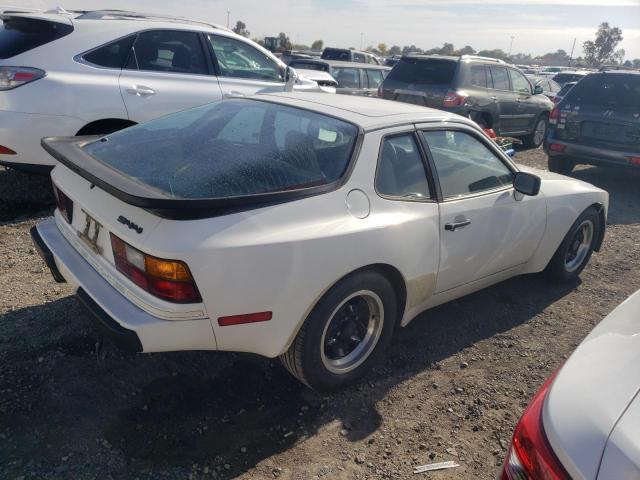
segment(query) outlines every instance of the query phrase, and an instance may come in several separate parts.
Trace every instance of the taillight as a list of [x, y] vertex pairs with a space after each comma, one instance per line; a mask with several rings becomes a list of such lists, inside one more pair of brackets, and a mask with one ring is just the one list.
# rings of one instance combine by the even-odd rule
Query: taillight
[[566, 149], [566, 145], [562, 144], [552, 143], [548, 147], [550, 151], [559, 152], [564, 152]]
[[9, 155], [15, 155], [16, 153], [16, 152], [6, 146], [0, 145], [0, 154]]
[[464, 104], [468, 98], [468, 95], [463, 92], [457, 91], [448, 91], [445, 95], [443, 102], [443, 107], [454, 107], [459, 106]]
[[640, 156], [630, 156], [632, 157], [627, 157], [628, 162], [632, 165], [636, 166], [640, 166]]
[[73, 214], [73, 201], [53, 183], [53, 188], [54, 196], [56, 201], [56, 205], [59, 211], [69, 224], [72, 222]]
[[176, 303], [197, 303], [201, 301], [201, 297], [188, 267], [184, 262], [175, 260], [166, 260], [148, 255], [138, 250], [111, 233], [111, 242], [115, 265], [117, 270], [143, 289], [161, 299]]
[[560, 115], [559, 116], [559, 111], [558, 107], [554, 107], [551, 112], [549, 118], [549, 123], [555, 125]]
[[46, 73], [42, 70], [36, 68], [26, 67], [14, 67], [0, 66], [0, 91], [5, 90], [10, 90], [44, 77]]
[[551, 448], [544, 431], [542, 416], [543, 405], [550, 387], [557, 373], [557, 370], [545, 383], [532, 399], [517, 425], [513, 436], [512, 443], [504, 463], [501, 480], [543, 479], [548, 480], [570, 480], [569, 476]]

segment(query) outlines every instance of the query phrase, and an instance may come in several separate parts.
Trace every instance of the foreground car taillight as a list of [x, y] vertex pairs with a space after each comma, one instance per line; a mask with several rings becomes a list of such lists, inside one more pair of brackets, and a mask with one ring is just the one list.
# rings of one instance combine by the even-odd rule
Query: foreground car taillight
[[549, 123], [553, 125], [557, 124], [560, 114], [558, 107], [554, 107], [551, 112], [549, 118]]
[[53, 190], [57, 208], [68, 223], [72, 223], [73, 213], [73, 201], [53, 183]]
[[453, 91], [448, 91], [445, 96], [443, 102], [443, 107], [453, 107], [463, 105], [467, 101], [468, 97], [466, 93], [458, 91], [459, 92]]
[[160, 259], [146, 254], [136, 249], [111, 233], [111, 242], [116, 269], [140, 287], [157, 297], [175, 303], [197, 303], [201, 301], [201, 297], [187, 265], [181, 261]]
[[543, 406], [549, 389], [557, 373], [557, 370], [545, 383], [533, 398], [516, 426], [511, 446], [507, 455], [500, 478], [502, 480], [536, 480], [540, 479], [549, 480], [570, 480], [569, 475], [557, 458], [550, 446], [544, 431], [542, 416]]
[[16, 67], [0, 66], [0, 91], [5, 90], [10, 90], [44, 77], [46, 73], [42, 70], [36, 68], [24, 67]]

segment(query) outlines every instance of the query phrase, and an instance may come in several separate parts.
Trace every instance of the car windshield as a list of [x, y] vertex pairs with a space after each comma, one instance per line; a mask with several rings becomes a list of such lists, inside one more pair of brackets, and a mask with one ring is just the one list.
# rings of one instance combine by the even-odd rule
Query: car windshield
[[585, 77], [574, 86], [569, 92], [565, 98], [569, 103], [578, 103], [599, 106], [609, 106], [632, 107], [640, 105], [640, 75], [632, 74], [605, 74], [596, 74]]
[[330, 184], [341, 178], [348, 166], [358, 133], [358, 128], [349, 123], [317, 113], [268, 102], [245, 99], [234, 99], [215, 103], [178, 113], [120, 131], [84, 146], [84, 150], [94, 158], [133, 179], [155, 188], [168, 197], [191, 199], [228, 198], [295, 190]]
[[412, 84], [446, 85], [451, 83], [456, 70], [457, 62], [449, 60], [435, 59], [424, 59], [407, 57], [401, 59], [389, 73], [388, 78], [394, 81]]

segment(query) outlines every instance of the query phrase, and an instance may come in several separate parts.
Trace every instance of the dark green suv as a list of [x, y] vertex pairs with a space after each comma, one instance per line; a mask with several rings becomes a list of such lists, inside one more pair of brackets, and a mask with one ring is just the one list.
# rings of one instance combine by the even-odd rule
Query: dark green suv
[[544, 95], [541, 87], [533, 86], [520, 70], [499, 60], [474, 56], [407, 55], [401, 58], [386, 78], [379, 91], [379, 96], [387, 99], [416, 104], [448, 111], [471, 118], [484, 128], [492, 128], [498, 135], [521, 138], [528, 147], [539, 147], [543, 141], [553, 103]]

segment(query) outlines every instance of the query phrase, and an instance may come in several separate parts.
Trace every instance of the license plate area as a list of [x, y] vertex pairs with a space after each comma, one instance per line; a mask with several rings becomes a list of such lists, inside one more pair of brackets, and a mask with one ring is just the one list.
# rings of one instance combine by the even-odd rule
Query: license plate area
[[640, 131], [635, 128], [623, 125], [597, 122], [585, 121], [581, 127], [581, 137], [611, 143], [630, 145], [640, 141]]
[[84, 216], [83, 228], [77, 231], [77, 234], [80, 240], [92, 251], [98, 255], [103, 255], [103, 247], [99, 244], [101, 232], [104, 234], [105, 231], [103, 225], [94, 218], [85, 210], [81, 208], [81, 216]]

